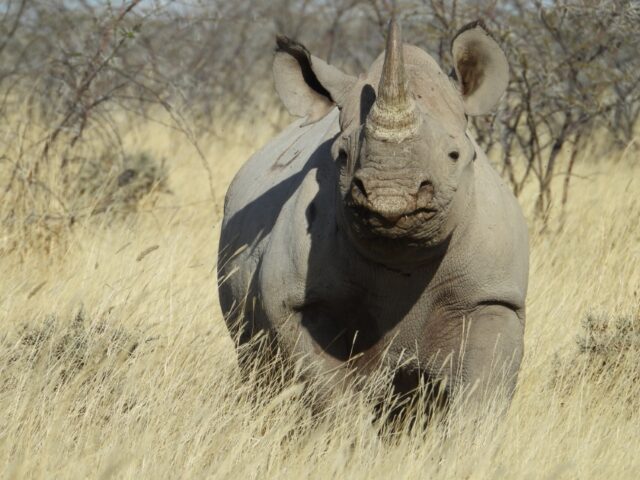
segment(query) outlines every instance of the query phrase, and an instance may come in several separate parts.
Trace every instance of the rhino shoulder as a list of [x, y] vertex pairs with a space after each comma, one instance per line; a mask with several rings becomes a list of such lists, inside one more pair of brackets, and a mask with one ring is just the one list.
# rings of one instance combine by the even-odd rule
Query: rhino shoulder
[[[302, 308], [308, 301], [315, 284], [322, 278], [332, 275], [332, 263], [327, 255], [333, 248], [335, 237], [335, 208], [333, 186], [320, 167], [311, 169], [305, 173], [294, 193], [285, 202], [274, 224], [270, 237], [263, 253], [259, 275], [259, 283], [262, 296], [269, 303], [264, 307], [275, 318], [280, 318], [288, 312]], [[324, 268], [318, 268], [320, 263], [324, 264]]]
[[337, 113], [332, 112], [321, 121], [313, 125], [303, 126], [301, 120], [295, 121], [286, 128], [276, 137], [255, 153], [247, 160], [234, 177], [228, 189], [225, 199], [224, 214], [225, 218], [239, 210], [252, 201], [275, 189], [286, 199], [297, 186], [295, 180], [300, 178], [299, 174], [309, 167], [308, 162], [310, 158], [322, 143], [333, 134], [333, 130], [337, 131]]
[[475, 192], [475, 208], [472, 219], [464, 244], [466, 267], [471, 282], [472, 300], [480, 303], [494, 301], [512, 305], [516, 309], [523, 309], [527, 291], [529, 254], [527, 225], [517, 200], [509, 188], [485, 158], [478, 158]]

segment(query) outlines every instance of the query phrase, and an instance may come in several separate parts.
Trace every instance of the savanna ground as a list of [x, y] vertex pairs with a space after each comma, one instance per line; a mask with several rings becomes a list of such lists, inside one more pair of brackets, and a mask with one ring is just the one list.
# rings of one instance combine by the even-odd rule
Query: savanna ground
[[[471, 427], [455, 417], [433, 422], [425, 429], [405, 425], [390, 433], [375, 422], [364, 394], [341, 396], [321, 418], [313, 418], [304, 400], [304, 384], [294, 381], [277, 396], [263, 386], [240, 381], [233, 347], [219, 310], [216, 283], [217, 241], [224, 195], [231, 178], [249, 155], [273, 133], [254, 124], [228, 125], [222, 136], [199, 139], [202, 152], [211, 169], [212, 183], [193, 145], [180, 133], [156, 123], [136, 123], [123, 138], [124, 151], [166, 161], [166, 189], [148, 194], [156, 199], [122, 218], [107, 214], [78, 219], [73, 228], [31, 239], [17, 228], [0, 238], [3, 251], [0, 261], [0, 474], [4, 478], [34, 477], [167, 478], [183, 477], [283, 478], [632, 478], [640, 467], [638, 439], [640, 434], [640, 169], [635, 148], [607, 156], [594, 147], [583, 153], [561, 230], [554, 213], [546, 229], [533, 219], [534, 189], [525, 190], [520, 200], [530, 221], [531, 266], [525, 355], [513, 404], [502, 422], [490, 415]], [[17, 199], [4, 197], [3, 212]]]

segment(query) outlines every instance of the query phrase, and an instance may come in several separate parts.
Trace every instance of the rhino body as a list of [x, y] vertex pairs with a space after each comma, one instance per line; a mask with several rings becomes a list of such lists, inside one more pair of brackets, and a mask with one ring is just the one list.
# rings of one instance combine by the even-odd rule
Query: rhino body
[[[451, 393], [463, 386], [481, 397], [506, 384], [508, 393], [512, 393], [522, 356], [528, 269], [527, 227], [518, 203], [466, 129], [466, 114], [483, 101], [466, 98], [454, 81], [442, 73], [433, 58], [418, 48], [398, 43], [397, 27], [392, 23], [385, 53], [358, 79], [334, 72], [317, 58], [308, 56], [320, 83], [329, 85], [330, 103], [305, 107], [284, 105], [305, 119], [296, 121], [247, 161], [233, 180], [226, 197], [220, 244], [218, 275], [221, 306], [231, 333], [242, 345], [263, 331], [286, 356], [303, 361], [311, 373], [356, 371], [361, 378], [383, 366], [396, 370], [394, 383], [399, 392], [410, 392], [422, 381], [446, 380], [446, 390]], [[395, 62], [405, 69], [394, 81], [412, 94], [400, 93], [414, 110], [389, 120], [374, 110], [394, 95], [381, 92]], [[291, 68], [304, 68], [304, 50], [291, 43], [277, 53], [275, 70], [292, 57]], [[276, 85], [282, 98], [292, 88], [297, 102], [304, 103], [305, 95], [288, 85], [289, 77], [276, 70]], [[490, 39], [476, 23], [464, 31]], [[459, 78], [471, 75], [456, 66]], [[309, 85], [308, 73], [300, 76]]]

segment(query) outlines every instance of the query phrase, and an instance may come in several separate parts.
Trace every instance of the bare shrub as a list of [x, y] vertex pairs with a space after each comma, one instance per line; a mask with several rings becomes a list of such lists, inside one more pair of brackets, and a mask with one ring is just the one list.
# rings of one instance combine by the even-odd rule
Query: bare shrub
[[88, 216], [109, 212], [121, 215], [137, 211], [144, 205], [152, 207], [158, 199], [159, 194], [171, 192], [168, 185], [168, 174], [165, 158], [158, 161], [147, 153], [142, 153], [127, 155], [122, 160], [113, 154], [106, 152], [94, 159], [75, 159], [77, 166], [76, 171], [70, 168], [71, 173], [65, 176], [65, 181], [68, 185], [69, 202], [73, 202], [74, 210]]
[[614, 385], [622, 379], [626, 382], [636, 383], [640, 381], [640, 365], [637, 360], [640, 356], [640, 309], [634, 313], [616, 316], [603, 313], [589, 313], [582, 323], [582, 331], [576, 338], [576, 343], [573, 352], [566, 358], [556, 358], [552, 384], [567, 393], [585, 382], [589, 382], [595, 384]]
[[140, 0], [128, 0], [119, 5], [80, 2], [25, 0], [17, 4], [10, 4], [0, 22], [0, 30], [8, 31], [0, 48], [0, 142], [2, 211], [0, 222], [7, 235], [1, 249], [5, 252], [28, 246], [40, 245], [50, 252], [54, 243], [80, 219], [106, 212], [125, 214], [139, 210], [139, 203], [145, 201], [145, 207], [153, 205], [153, 194], [168, 190], [166, 183], [167, 172], [164, 161], [158, 162], [146, 155], [135, 155], [123, 151], [121, 138], [133, 115], [150, 120], [151, 112], [163, 111], [173, 127], [194, 139], [175, 101], [170, 108], [167, 98], [172, 87], [170, 82], [161, 72], [153, 71], [146, 60], [144, 42], [138, 36], [142, 28], [152, 17], [160, 15], [169, 4], [159, 3], [154, 7], [142, 7]]
[[[611, 318], [610, 316], [602, 314], [589, 314], [583, 322], [583, 332], [577, 339], [578, 355], [587, 359], [591, 370], [594, 375], [600, 375], [620, 364], [630, 365], [634, 366], [634, 362], [626, 362], [627, 356], [632, 355], [636, 356], [640, 354], [640, 310], [634, 315], [628, 315]], [[634, 380], [640, 380], [640, 365], [635, 365], [633, 376]]]
[[[75, 380], [85, 383], [104, 381], [106, 376], [113, 375], [116, 368], [132, 358], [142, 339], [140, 332], [128, 331], [116, 326], [108, 313], [93, 321], [82, 308], [69, 320], [61, 319], [58, 315], [52, 314], [40, 321], [30, 321], [18, 329], [17, 338], [4, 339], [2, 347], [7, 353], [5, 358], [12, 368], [6, 368], [10, 372], [18, 372], [22, 370], [35, 370], [47, 375], [49, 386], [58, 389]], [[0, 385], [0, 394], [17, 387], [16, 379], [6, 375]], [[16, 368], [16, 364], [20, 364], [20, 368]]]

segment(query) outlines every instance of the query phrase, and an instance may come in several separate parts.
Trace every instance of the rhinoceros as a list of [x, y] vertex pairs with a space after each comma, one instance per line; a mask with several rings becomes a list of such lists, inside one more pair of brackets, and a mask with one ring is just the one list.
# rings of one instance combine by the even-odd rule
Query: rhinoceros
[[[365, 380], [381, 368], [394, 368], [393, 386], [401, 394], [412, 392], [423, 382], [438, 383], [449, 398], [465, 390], [475, 399], [500, 389], [512, 395], [523, 353], [528, 267], [528, 238], [526, 222], [517, 201], [469, 133], [468, 116], [483, 115], [493, 110], [508, 85], [507, 57], [480, 20], [464, 26], [451, 42], [452, 69], [448, 76], [425, 50], [402, 42], [398, 21], [390, 20], [385, 49], [368, 71], [355, 78], [309, 53], [301, 43], [279, 35], [273, 66], [276, 91], [289, 113], [299, 118], [245, 163], [233, 180], [226, 194], [218, 260], [219, 298], [227, 324], [239, 348], [260, 333], [286, 357], [302, 363], [308, 375], [343, 374]], [[250, 348], [242, 356], [249, 359], [255, 353]]]

